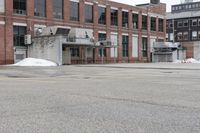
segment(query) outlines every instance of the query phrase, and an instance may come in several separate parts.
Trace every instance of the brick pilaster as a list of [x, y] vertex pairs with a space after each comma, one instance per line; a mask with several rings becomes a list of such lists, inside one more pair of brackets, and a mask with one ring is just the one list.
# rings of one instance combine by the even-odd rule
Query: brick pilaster
[[85, 7], [84, 0], [80, 0], [79, 3], [79, 17], [80, 25], [84, 25], [85, 21]]
[[141, 61], [142, 61], [142, 12], [140, 11], [138, 15], [138, 55], [139, 53], [138, 57], [139, 55], [138, 60]]
[[70, 12], [70, 1], [68, 0], [64, 0], [64, 11], [63, 9], [64, 15], [64, 23], [68, 23], [69, 22], [69, 18], [70, 14], [69, 16]]
[[122, 8], [119, 8], [118, 11], [118, 62], [120, 63], [122, 60]]
[[132, 10], [130, 10], [129, 13], [129, 20], [128, 18], [129, 22], [128, 21], [129, 27], [128, 25], [129, 29], [129, 38], [128, 51], [128, 60], [129, 62], [133, 62], [132, 57], [132, 39], [133, 29], [133, 25], [132, 20], [133, 22], [132, 17]]

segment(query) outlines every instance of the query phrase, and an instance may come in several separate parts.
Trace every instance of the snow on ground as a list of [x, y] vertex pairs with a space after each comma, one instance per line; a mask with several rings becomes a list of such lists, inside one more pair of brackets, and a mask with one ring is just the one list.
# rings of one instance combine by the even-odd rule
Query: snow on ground
[[200, 61], [197, 60], [193, 58], [188, 58], [190, 59], [181, 60], [177, 60], [173, 63], [200, 63]]
[[42, 59], [30, 58], [26, 58], [21, 61], [17, 63], [12, 65], [13, 66], [57, 66], [57, 64], [51, 61], [46, 60]]

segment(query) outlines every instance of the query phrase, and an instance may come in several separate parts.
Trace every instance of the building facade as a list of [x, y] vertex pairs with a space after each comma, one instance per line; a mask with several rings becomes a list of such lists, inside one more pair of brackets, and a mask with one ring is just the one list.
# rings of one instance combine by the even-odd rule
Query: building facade
[[[107, 63], [111, 63], [115, 61], [120, 62], [146, 62], [151, 61], [152, 46], [154, 41], [165, 41], [166, 35], [166, 20], [165, 16], [166, 10], [166, 5], [161, 3], [155, 4], [147, 4], [135, 6], [127, 5], [105, 0], [0, 0], [0, 64], [10, 64], [27, 57], [27, 47], [24, 43], [24, 35], [29, 34], [33, 37], [37, 34], [39, 28], [56, 25], [61, 26], [66, 26], [74, 28], [81, 28], [91, 30], [94, 42], [98, 42], [100, 40], [111, 40], [117, 48], [116, 53], [113, 53], [113, 48], [105, 48], [103, 52], [96, 48], [95, 51], [94, 60], [98, 63], [102, 56]], [[81, 47], [71, 47], [71, 53], [73, 57], [80, 58], [82, 54]]]
[[200, 2], [194, 2], [190, 1], [185, 3], [174, 5], [172, 5], [171, 12], [167, 14], [167, 35], [168, 41], [175, 42], [180, 42], [182, 46], [186, 51], [186, 58], [191, 58], [200, 59]]

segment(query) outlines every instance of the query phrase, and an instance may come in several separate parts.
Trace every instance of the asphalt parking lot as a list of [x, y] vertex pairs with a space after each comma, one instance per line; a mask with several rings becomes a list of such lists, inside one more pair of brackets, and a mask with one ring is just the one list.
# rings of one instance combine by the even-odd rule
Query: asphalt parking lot
[[0, 133], [200, 133], [200, 64], [173, 64], [161, 63], [159, 64], [126, 64], [104, 65], [83, 65], [52, 67], [22, 67], [0, 66]]

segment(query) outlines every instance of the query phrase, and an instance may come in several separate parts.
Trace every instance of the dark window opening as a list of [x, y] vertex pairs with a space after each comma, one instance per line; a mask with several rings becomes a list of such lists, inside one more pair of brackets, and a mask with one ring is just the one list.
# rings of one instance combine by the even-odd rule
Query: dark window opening
[[26, 36], [26, 27], [20, 26], [14, 26], [13, 29], [13, 35], [14, 33], [13, 38], [14, 46], [25, 46], [24, 39], [25, 34]]
[[111, 25], [116, 26], [118, 26], [118, 10], [111, 9]]
[[98, 23], [101, 24], [105, 25], [106, 23], [106, 8], [102, 7], [98, 7], [98, 12], [99, 16], [98, 19]]
[[147, 46], [148, 41], [147, 43], [147, 38], [146, 37], [142, 37], [142, 55], [143, 57], [147, 57], [147, 48], [148, 44]]
[[133, 25], [133, 29], [138, 29], [138, 14], [134, 14], [132, 15]]
[[192, 26], [197, 26], [197, 19], [193, 19], [195, 20], [192, 20]]
[[122, 38], [122, 56], [124, 57], [128, 57], [128, 47], [129, 37], [125, 35], [123, 35]]
[[180, 28], [183, 27], [183, 23], [182, 20], [180, 20], [177, 22], [177, 26]]
[[122, 13], [122, 27], [128, 28], [128, 19], [129, 15], [128, 17], [129, 13], [124, 11]]
[[158, 30], [159, 32], [163, 32], [164, 30], [164, 20], [163, 19], [159, 19], [159, 25]]
[[79, 57], [81, 55], [79, 54], [80, 52], [78, 47], [72, 47], [74, 48], [70, 48], [71, 56], [72, 57]]
[[18, 14], [25, 15], [26, 13], [26, 0], [13, 0], [13, 12], [14, 14]]
[[147, 30], [147, 16], [144, 16], [143, 14], [142, 19], [142, 30]]
[[184, 20], [183, 22], [183, 26], [186, 27], [188, 27], [188, 20]]
[[151, 17], [151, 31], [156, 31], [156, 18], [155, 17]]

